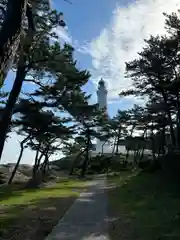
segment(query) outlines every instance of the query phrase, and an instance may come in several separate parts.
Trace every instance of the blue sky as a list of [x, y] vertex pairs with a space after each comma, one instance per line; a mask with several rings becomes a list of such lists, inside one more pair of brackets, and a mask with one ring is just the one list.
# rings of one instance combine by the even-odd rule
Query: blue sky
[[[126, 109], [132, 107], [132, 105], [139, 102], [138, 100], [133, 98], [119, 99], [118, 94], [121, 90], [129, 89], [132, 85], [131, 80], [124, 79], [125, 66], [125, 62], [132, 60], [137, 56], [137, 52], [141, 51], [144, 44], [144, 39], [148, 37], [151, 34], [155, 35], [160, 33], [164, 34], [164, 19], [162, 12], [171, 12], [178, 9], [179, 1], [175, 0], [171, 1], [171, 4], [161, 0], [93, 0], [89, 1], [81, 0], [71, 0], [72, 4], [70, 4], [62, 0], [53, 0], [53, 7], [64, 13], [64, 17], [68, 27], [67, 34], [70, 39], [70, 43], [74, 45], [76, 50], [75, 55], [79, 67], [87, 69], [91, 72], [92, 76], [88, 83], [84, 88], [87, 92], [92, 94], [92, 102], [96, 102], [96, 89], [97, 83], [102, 76], [107, 83], [108, 93], [108, 112], [111, 117], [115, 115], [118, 109]], [[81, 48], [81, 51], [76, 49]]]
[[[68, 34], [74, 39], [80, 43], [84, 44], [90, 42], [98, 36], [103, 28], [107, 26], [111, 20], [113, 11], [115, 10], [117, 5], [122, 6], [128, 5], [130, 1], [126, 0], [122, 1], [116, 0], [93, 0], [89, 1], [79, 0], [72, 0], [72, 5], [62, 0], [54, 0], [53, 5], [55, 8], [64, 13], [64, 18], [67, 23], [68, 29]], [[75, 53], [75, 57], [77, 60], [79, 68], [89, 69], [91, 73], [92, 64], [92, 60], [91, 56], [87, 54], [83, 54], [76, 51]], [[129, 102], [122, 104], [122, 101], [115, 101], [117, 102], [108, 105], [108, 111], [111, 116], [115, 115], [118, 108], [126, 108], [129, 104]], [[90, 79], [84, 88], [85, 91], [92, 94], [92, 102], [96, 102], [96, 88], [93, 83]]]
[[[131, 79], [124, 78], [125, 66], [125, 62], [132, 60], [137, 57], [137, 53], [143, 49], [144, 41], [149, 35], [165, 34], [163, 12], [170, 13], [177, 10], [180, 6], [179, 0], [130, 0], [70, 0], [74, 4], [69, 4], [62, 0], [52, 0], [55, 8], [64, 13], [64, 17], [68, 27], [66, 30], [60, 29], [58, 31], [61, 40], [66, 41], [76, 47], [75, 57], [77, 60], [78, 67], [89, 70], [92, 76], [88, 83], [83, 89], [92, 95], [92, 102], [96, 102], [96, 86], [101, 77], [105, 80], [108, 90], [108, 112], [110, 116], [116, 115], [117, 109], [126, 109], [139, 102], [136, 98], [119, 99], [118, 94], [121, 90], [128, 90], [132, 85]], [[16, 161], [19, 151], [19, 140], [22, 138], [13, 133], [5, 146], [3, 154], [3, 162], [12, 162]], [[34, 158], [34, 154], [31, 150], [26, 150], [22, 162], [31, 164]], [[14, 75], [10, 73], [4, 87], [6, 89], [10, 89], [13, 83]], [[31, 86], [24, 83], [23, 90], [28, 91]]]

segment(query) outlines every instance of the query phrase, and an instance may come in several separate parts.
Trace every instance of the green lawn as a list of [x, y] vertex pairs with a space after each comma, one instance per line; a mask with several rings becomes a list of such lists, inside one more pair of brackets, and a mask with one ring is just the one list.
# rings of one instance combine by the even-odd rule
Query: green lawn
[[78, 180], [64, 180], [60, 182], [47, 187], [36, 189], [22, 190], [17, 187], [1, 187], [0, 190], [0, 239], [9, 239], [18, 240], [25, 239], [29, 237], [28, 239], [43, 239], [52, 229], [78, 196], [80, 192], [84, 190], [85, 186], [85, 182]]
[[109, 205], [108, 211], [112, 221], [109, 228], [109, 233], [112, 240], [136, 240], [134, 239], [143, 240], [175, 240], [180, 239], [180, 187], [164, 178], [160, 173], [153, 174], [143, 173], [139, 174], [127, 173], [123, 173], [122, 175], [114, 177], [109, 177], [108, 181], [112, 186], [112, 183], [116, 185], [116, 188], [113, 188], [108, 191]]

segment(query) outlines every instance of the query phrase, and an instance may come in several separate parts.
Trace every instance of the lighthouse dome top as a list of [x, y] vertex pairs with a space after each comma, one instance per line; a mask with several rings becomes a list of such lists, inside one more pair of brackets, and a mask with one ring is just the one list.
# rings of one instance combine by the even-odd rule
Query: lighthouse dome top
[[99, 80], [99, 85], [105, 85], [105, 81], [101, 78], [100, 82]]

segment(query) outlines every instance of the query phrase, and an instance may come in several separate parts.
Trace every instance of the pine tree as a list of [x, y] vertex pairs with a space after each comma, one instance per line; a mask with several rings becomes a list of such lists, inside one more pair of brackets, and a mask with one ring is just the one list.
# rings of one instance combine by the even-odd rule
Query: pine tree
[[36, 29], [35, 36], [33, 35], [31, 30], [27, 31], [26, 38], [19, 51], [16, 61], [17, 68], [16, 77], [11, 91], [8, 98], [6, 106], [2, 113], [2, 117], [0, 127], [0, 157], [1, 157], [4, 145], [5, 137], [10, 123], [14, 108], [20, 94], [21, 89], [25, 78], [31, 78], [35, 77], [34, 74], [39, 77], [39, 74], [43, 79], [50, 71], [52, 75], [57, 71], [53, 68], [53, 64], [56, 60], [56, 56], [59, 55], [61, 56], [61, 61], [66, 61], [67, 57], [66, 52], [56, 47], [56, 44], [52, 46], [50, 44], [50, 39], [53, 37], [57, 37], [55, 33], [51, 31], [55, 26], [59, 25], [59, 15], [56, 11], [52, 11], [51, 9], [47, 7], [47, 4], [40, 4], [37, 13], [35, 20], [36, 24]]
[[[25, 135], [25, 139], [22, 143], [22, 152], [25, 143], [34, 150], [36, 151], [36, 154], [34, 164], [33, 172], [33, 176], [34, 180], [41, 168], [44, 174], [48, 165], [50, 156], [58, 150], [60, 150], [58, 146], [61, 141], [70, 137], [74, 133], [72, 128], [64, 125], [70, 120], [66, 119], [56, 116], [52, 111], [45, 110], [41, 104], [37, 102], [33, 102], [26, 99], [22, 99], [19, 104], [17, 114], [13, 123], [14, 127], [18, 128], [18, 133]], [[41, 162], [44, 157], [44, 162], [41, 166]], [[20, 159], [17, 163], [19, 166]], [[16, 170], [17, 170], [18, 166], [17, 165]]]

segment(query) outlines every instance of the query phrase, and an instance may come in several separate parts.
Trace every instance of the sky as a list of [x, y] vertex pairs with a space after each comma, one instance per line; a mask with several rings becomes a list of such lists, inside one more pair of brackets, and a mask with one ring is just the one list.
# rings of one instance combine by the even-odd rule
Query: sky
[[[136, 58], [144, 45], [144, 40], [150, 35], [165, 34], [163, 12], [169, 13], [177, 11], [180, 6], [180, 0], [89, 0], [70, 0], [72, 4], [62, 0], [52, 0], [52, 6], [58, 10], [64, 13], [64, 18], [67, 24], [67, 28], [58, 28], [57, 31], [61, 41], [71, 43], [75, 49], [75, 57], [78, 67], [82, 69], [86, 69], [90, 71], [91, 77], [88, 83], [84, 86], [84, 90], [92, 95], [91, 103], [96, 102], [96, 90], [98, 82], [102, 77], [105, 80], [108, 91], [108, 112], [111, 117], [115, 115], [118, 109], [126, 109], [132, 107], [133, 104], [143, 101], [130, 97], [121, 100], [118, 96], [119, 91], [128, 89], [132, 84], [130, 79], [124, 78], [125, 68], [125, 63]], [[4, 163], [16, 161], [19, 150], [19, 143], [20, 137], [13, 133], [5, 146], [2, 159]], [[21, 162], [31, 164], [34, 158], [34, 153], [26, 149], [25, 158], [24, 156]], [[6, 82], [5, 89], [10, 89], [14, 78], [14, 74], [10, 73]], [[26, 85], [23, 86], [24, 90], [28, 90]]]

